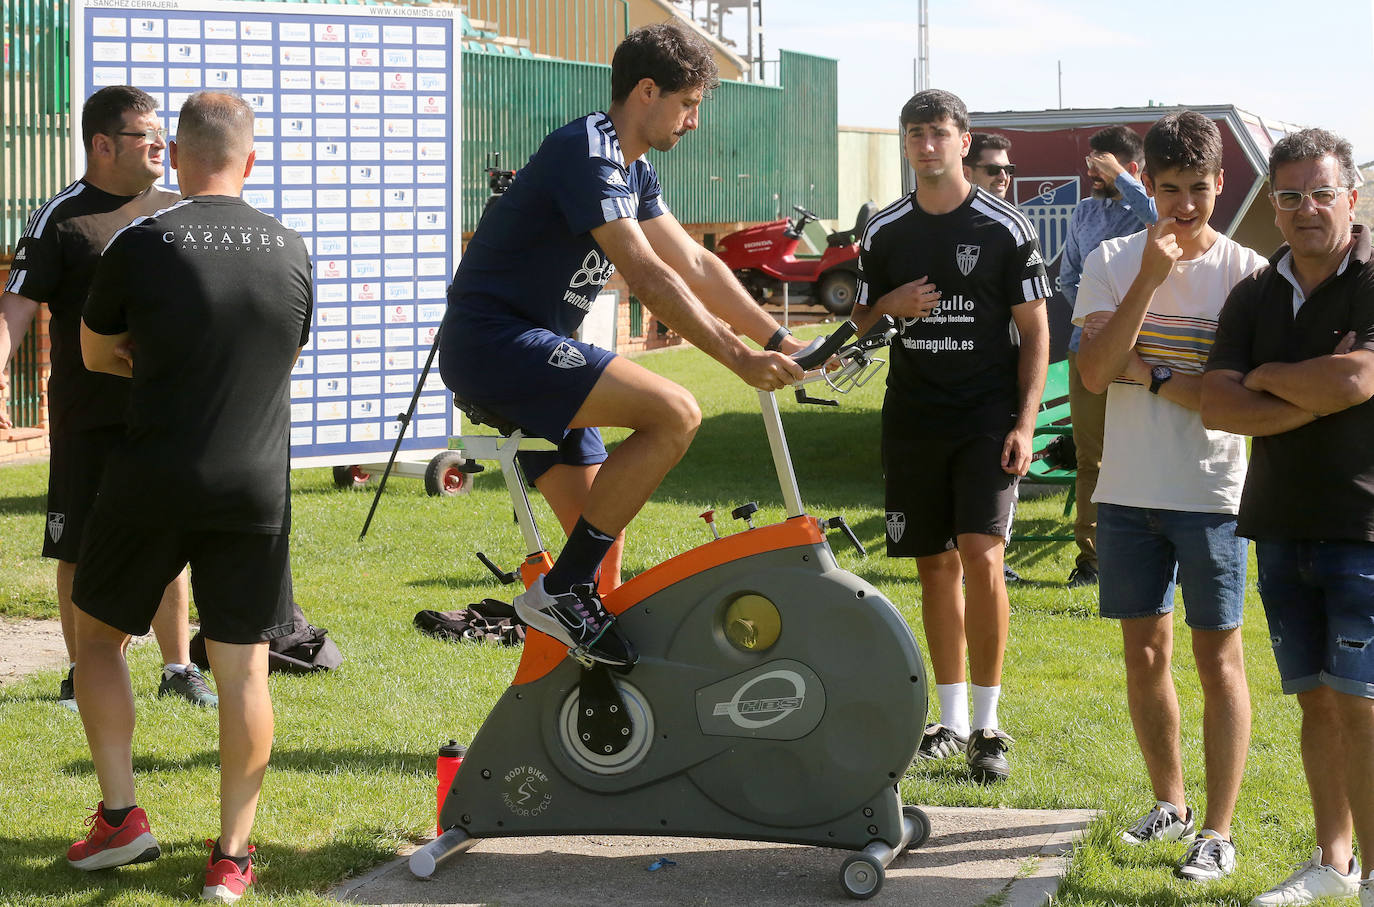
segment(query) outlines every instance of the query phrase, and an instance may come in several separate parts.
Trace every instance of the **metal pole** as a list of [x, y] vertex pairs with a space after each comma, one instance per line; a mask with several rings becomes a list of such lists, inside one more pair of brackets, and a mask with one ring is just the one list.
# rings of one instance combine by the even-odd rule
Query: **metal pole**
[[1058, 109], [1063, 109], [1062, 74], [1062, 60], [1057, 61], [1058, 75]]

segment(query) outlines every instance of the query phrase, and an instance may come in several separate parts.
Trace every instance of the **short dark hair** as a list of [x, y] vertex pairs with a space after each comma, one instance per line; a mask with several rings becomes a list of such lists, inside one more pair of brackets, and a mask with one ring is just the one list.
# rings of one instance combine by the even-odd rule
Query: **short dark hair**
[[1329, 155], [1335, 158], [1339, 167], [1342, 185], [1349, 190], [1361, 184], [1362, 180], [1353, 158], [1353, 147], [1349, 141], [1327, 130], [1319, 128], [1308, 128], [1286, 135], [1277, 142], [1271, 152], [1268, 167], [1268, 177], [1272, 186], [1277, 168], [1282, 164], [1320, 159]]
[[709, 93], [719, 85], [718, 68], [710, 49], [702, 39], [671, 23], [667, 22], [640, 27], [630, 32], [615, 50], [612, 61], [612, 103], [618, 103], [627, 99], [637, 84], [644, 78], [650, 78], [665, 92], [676, 92], [697, 88]]
[[1194, 111], [1184, 110], [1163, 117], [1153, 124], [1144, 137], [1143, 148], [1147, 172], [1154, 176], [1168, 169], [1185, 169], [1214, 174], [1221, 172], [1223, 146], [1220, 131], [1212, 120]]
[[193, 94], [182, 104], [178, 119], [176, 140], [180, 154], [196, 158], [208, 166], [221, 167], [246, 159], [254, 146], [254, 114], [251, 107], [240, 96], [227, 92], [201, 91]]
[[903, 131], [909, 124], [932, 123], [944, 118], [952, 120], [958, 127], [961, 132], [969, 132], [970, 122], [965, 104], [960, 98], [950, 92], [938, 89], [927, 89], [917, 93], [908, 100], [901, 110], [899, 121]]
[[983, 150], [1004, 151], [1010, 151], [1012, 143], [1006, 136], [999, 134], [979, 132], [972, 132], [971, 141], [966, 160], [971, 163], [977, 163]]
[[1110, 153], [1123, 165], [1133, 161], [1138, 163], [1143, 160], [1143, 142], [1140, 136], [1132, 129], [1124, 125], [1114, 125], [1101, 129], [1089, 138], [1089, 146], [1092, 151]]
[[157, 103], [150, 95], [138, 88], [126, 85], [117, 85], [101, 88], [89, 97], [83, 106], [81, 120], [84, 145], [87, 152], [92, 151], [94, 135], [112, 135], [121, 130], [124, 124], [124, 116], [128, 111], [145, 114], [157, 111]]

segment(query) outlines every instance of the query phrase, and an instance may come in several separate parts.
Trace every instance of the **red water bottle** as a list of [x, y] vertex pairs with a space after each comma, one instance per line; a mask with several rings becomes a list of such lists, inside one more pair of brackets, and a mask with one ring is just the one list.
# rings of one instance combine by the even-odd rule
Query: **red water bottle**
[[442, 834], [444, 830], [437, 819], [442, 813], [445, 800], [451, 788], [455, 776], [466, 753], [466, 747], [451, 739], [439, 749], [436, 767], [437, 780], [436, 835]]

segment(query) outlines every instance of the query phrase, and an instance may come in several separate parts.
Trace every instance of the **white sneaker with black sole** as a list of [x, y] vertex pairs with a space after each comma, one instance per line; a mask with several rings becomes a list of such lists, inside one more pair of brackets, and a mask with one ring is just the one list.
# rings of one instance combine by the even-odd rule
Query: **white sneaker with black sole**
[[960, 734], [939, 722], [926, 726], [917, 754], [918, 759], [931, 761], [943, 759], [966, 752], [968, 737]]
[[575, 585], [568, 593], [550, 594], [544, 590], [544, 577], [540, 576], [526, 591], [512, 600], [516, 613], [527, 625], [556, 639], [568, 646], [571, 654], [581, 662], [584, 657], [616, 667], [626, 667], [634, 664], [638, 657], [635, 647], [619, 632], [615, 618], [604, 609], [599, 597], [590, 585]]
[[1190, 841], [1197, 835], [1191, 808], [1186, 818], [1180, 816], [1177, 808], [1174, 804], [1160, 800], [1131, 827], [1121, 832], [1120, 837], [1127, 844], [1140, 845], [1153, 841]]
[[1196, 836], [1186, 851], [1183, 859], [1175, 870], [1175, 876], [1188, 881], [1201, 882], [1216, 881], [1229, 875], [1235, 870], [1236, 862], [1235, 847], [1231, 841], [1210, 830], [1205, 830]]
[[1281, 883], [1257, 896], [1250, 903], [1250, 907], [1280, 907], [1310, 904], [1322, 898], [1354, 896], [1358, 890], [1362, 899], [1361, 907], [1370, 907], [1374, 902], [1361, 888], [1360, 865], [1352, 858], [1348, 872], [1342, 873], [1334, 867], [1323, 863], [1323, 852], [1321, 846], [1317, 846], [1311, 859], [1297, 868], [1295, 872]]

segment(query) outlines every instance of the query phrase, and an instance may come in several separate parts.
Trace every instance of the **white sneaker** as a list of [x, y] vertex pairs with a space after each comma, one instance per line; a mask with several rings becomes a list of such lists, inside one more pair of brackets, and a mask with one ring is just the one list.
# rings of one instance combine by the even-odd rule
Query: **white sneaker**
[[[1251, 907], [1281, 907], [1285, 905], [1305, 905], [1325, 897], [1346, 897], [1354, 895], [1361, 886], [1359, 865], [1353, 858], [1348, 873], [1342, 873], [1333, 867], [1322, 863], [1323, 849], [1318, 846], [1309, 862], [1299, 866], [1296, 871], [1281, 883], [1257, 896], [1250, 903]], [[1362, 907], [1374, 906], [1374, 892], [1361, 890]]]
[[1176, 806], [1169, 802], [1160, 800], [1131, 827], [1119, 833], [1121, 840], [1128, 844], [1139, 845], [1152, 841], [1191, 841], [1195, 836], [1196, 832], [1191, 808], [1186, 819], [1180, 816]]

